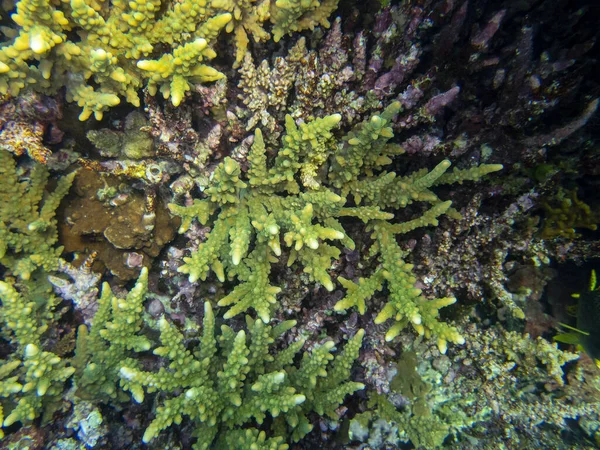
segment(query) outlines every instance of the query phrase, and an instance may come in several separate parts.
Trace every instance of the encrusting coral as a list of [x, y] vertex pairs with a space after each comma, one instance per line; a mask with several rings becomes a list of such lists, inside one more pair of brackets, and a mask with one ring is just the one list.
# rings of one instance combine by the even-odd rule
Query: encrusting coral
[[68, 203], [62, 211], [62, 219], [59, 229], [62, 241], [66, 252], [78, 252], [74, 264], [81, 263], [91, 252], [97, 252], [93, 268], [98, 271], [107, 269], [121, 280], [135, 279], [143, 267], [150, 267], [164, 245], [174, 238], [177, 226], [177, 219], [170, 217], [162, 200], [149, 193], [129, 188], [123, 181], [122, 177], [99, 174], [91, 170], [81, 169], [75, 178], [71, 194], [67, 197]]
[[[340, 241], [347, 249], [355, 246], [339, 221], [339, 217], [356, 217], [368, 224], [375, 242], [371, 249], [371, 256], [379, 255], [381, 265], [367, 282], [356, 288], [346, 280], [342, 281], [349, 289], [348, 297], [340, 302], [336, 309], [341, 311], [356, 305], [364, 313], [364, 303], [386, 280], [391, 293], [389, 303], [379, 314], [377, 321], [395, 320], [386, 337], [391, 341], [406, 325], [411, 324], [419, 334], [436, 337], [440, 350], [445, 351], [447, 342], [463, 343], [457, 329], [437, 321], [438, 309], [454, 302], [453, 298], [427, 300], [416, 287], [411, 265], [404, 262], [404, 253], [395, 241], [395, 236], [424, 226], [437, 225], [437, 217], [445, 213], [456, 214], [449, 201], [443, 202], [430, 190], [432, 186], [480, 179], [483, 175], [502, 169], [501, 165], [485, 165], [446, 173], [451, 163], [443, 161], [430, 171], [424, 169], [405, 176], [398, 176], [393, 172], [380, 172], [393, 162], [391, 157], [402, 152], [402, 147], [387, 142], [394, 136], [389, 123], [401, 109], [400, 102], [393, 102], [386, 110], [355, 127], [338, 144], [332, 132], [342, 117], [332, 115], [297, 125], [290, 116], [286, 116], [286, 135], [272, 165], [268, 166], [261, 130], [256, 131], [248, 157], [247, 181], [243, 181], [239, 163], [227, 157], [214, 171], [211, 186], [205, 191], [208, 198], [194, 201], [192, 206], [169, 205], [172, 213], [182, 217], [181, 232], [187, 231], [194, 219], [205, 225], [217, 213], [212, 230], [178, 271], [189, 274], [191, 282], [205, 278], [212, 270], [222, 282], [227, 277], [241, 281], [230, 294], [218, 301], [220, 306], [230, 306], [224, 318], [230, 318], [250, 308], [255, 309], [262, 320], [268, 322], [280, 288], [270, 285], [271, 264], [282, 254], [281, 237], [289, 249], [288, 267], [297, 260], [309, 277], [331, 291], [335, 286], [328, 272], [332, 261], [340, 256], [339, 248], [323, 241]], [[433, 207], [415, 219], [401, 223], [391, 223], [394, 214], [384, 211], [403, 208], [416, 201], [429, 203]]]

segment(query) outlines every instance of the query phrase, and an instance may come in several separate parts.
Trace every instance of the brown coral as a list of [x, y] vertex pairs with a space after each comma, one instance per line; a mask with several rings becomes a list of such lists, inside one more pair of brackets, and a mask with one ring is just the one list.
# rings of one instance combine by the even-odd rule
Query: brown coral
[[[122, 280], [129, 280], [137, 277], [142, 267], [150, 267], [153, 259], [157, 257], [163, 246], [173, 239], [179, 220], [170, 217], [164, 204], [152, 209], [147, 206], [152, 203], [144, 192], [132, 190], [123, 190], [118, 177], [107, 175], [102, 175], [90, 170], [82, 170], [75, 179], [71, 194], [67, 199], [62, 215], [60, 232], [65, 251], [80, 253], [80, 260], [93, 251], [99, 253], [93, 267], [96, 272], [105, 268]], [[109, 201], [106, 196], [107, 191], [115, 195]], [[161, 199], [152, 199], [161, 204]]]

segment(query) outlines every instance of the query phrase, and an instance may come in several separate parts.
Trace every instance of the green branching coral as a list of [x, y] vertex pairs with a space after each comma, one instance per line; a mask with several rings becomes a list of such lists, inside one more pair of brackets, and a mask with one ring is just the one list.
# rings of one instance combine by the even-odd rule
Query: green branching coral
[[329, 28], [330, 24], [328, 18], [337, 8], [338, 0], [314, 0], [309, 2], [300, 0], [277, 0], [275, 4], [277, 7], [272, 10], [271, 19], [274, 25], [273, 30], [273, 36], [276, 43], [285, 35], [297, 31], [308, 29], [313, 29], [319, 25]]
[[[364, 387], [361, 383], [347, 382], [353, 362], [357, 357], [364, 333], [361, 329], [346, 345], [344, 351], [334, 357], [332, 340], [314, 348], [311, 353], [305, 353], [298, 366], [294, 365], [294, 358], [304, 345], [304, 340], [300, 339], [275, 355], [270, 355], [270, 347], [280, 335], [295, 325], [295, 321], [284, 322], [273, 328], [258, 320], [247, 317], [248, 337], [243, 330], [237, 332], [223, 324], [218, 341], [215, 335], [215, 321], [210, 304], [205, 302], [203, 331], [198, 348], [190, 351], [184, 344], [184, 338], [180, 331], [163, 317], [159, 322], [161, 346], [154, 349], [154, 354], [167, 359], [169, 363], [155, 372], [148, 372], [122, 362], [120, 372], [124, 387], [131, 391], [135, 400], [140, 403], [144, 398], [144, 388], [149, 392], [172, 392], [156, 410], [155, 417], [144, 433], [143, 442], [149, 442], [173, 423], [180, 423], [184, 416], [199, 424], [194, 435], [199, 438], [193, 448], [200, 449], [217, 448], [244, 449], [253, 443], [258, 448], [286, 448], [283, 443], [288, 435], [296, 442], [312, 429], [306, 414], [313, 411], [337, 419], [335, 411], [346, 395]], [[268, 415], [275, 419], [273, 425], [275, 437], [267, 440], [264, 432], [254, 429], [239, 431], [241, 426], [251, 423], [262, 424]]]
[[236, 53], [234, 67], [238, 66], [246, 54], [249, 41], [248, 35], [252, 36], [255, 42], [264, 42], [270, 38], [270, 34], [263, 28], [263, 23], [270, 18], [270, 8], [271, 0], [213, 0], [212, 4], [214, 8], [225, 10], [232, 13], [233, 19], [226, 27], [227, 32], [234, 32], [234, 39], [236, 46]]
[[151, 349], [151, 342], [144, 336], [140, 334], [143, 323], [142, 319], [143, 303], [147, 292], [148, 274], [147, 268], [144, 267], [134, 288], [123, 298], [116, 297], [107, 282], [103, 284], [101, 296], [98, 300], [98, 309], [92, 321], [90, 331], [85, 324], [79, 327], [77, 339], [76, 353], [73, 364], [76, 369], [75, 380], [78, 396], [86, 399], [105, 400], [116, 398], [120, 392], [116, 387], [119, 380], [119, 370], [124, 364], [130, 367], [138, 367], [138, 362], [133, 357], [132, 352], [145, 351]]
[[[207, 238], [178, 271], [190, 275], [190, 281], [204, 280], [212, 270], [222, 282], [227, 278], [240, 281], [233, 291], [219, 302], [219, 306], [231, 306], [224, 318], [228, 318], [254, 307], [261, 319], [268, 321], [279, 289], [269, 283], [271, 262], [282, 255], [281, 240], [289, 250], [288, 266], [298, 262], [310, 279], [332, 291], [334, 283], [329, 274], [331, 262], [339, 257], [340, 249], [328, 242], [338, 243], [352, 249], [354, 244], [339, 221], [340, 217], [355, 217], [368, 224], [374, 243], [369, 254], [378, 258], [380, 264], [372, 275], [356, 284], [351, 280], [339, 279], [348, 290], [348, 296], [336, 305], [336, 310], [342, 311], [355, 306], [364, 314], [367, 300], [386, 283], [390, 292], [389, 302], [376, 318], [378, 323], [395, 320], [386, 337], [391, 340], [410, 323], [419, 334], [436, 337], [440, 350], [445, 351], [448, 342], [462, 343], [463, 339], [456, 329], [437, 320], [439, 309], [455, 302], [453, 298], [429, 300], [416, 287], [411, 265], [404, 262], [406, 255], [396, 242], [396, 235], [409, 232], [419, 227], [436, 226], [438, 217], [443, 214], [457, 215], [449, 201], [441, 201], [431, 189], [437, 185], [477, 180], [487, 174], [501, 169], [502, 165], [485, 165], [449, 173], [450, 161], [443, 161], [430, 171], [425, 169], [403, 176], [384, 170], [403, 149], [388, 141], [394, 136], [390, 122], [401, 109], [400, 103], [394, 102], [384, 111], [357, 126], [338, 142], [332, 133], [342, 117], [335, 114], [297, 125], [290, 116], [286, 117], [286, 134], [272, 164], [267, 164], [265, 141], [258, 128], [248, 158], [249, 167], [245, 179], [237, 162], [227, 157], [216, 169], [205, 200], [196, 199], [191, 207], [168, 205], [173, 214], [182, 217], [181, 233], [187, 230], [195, 218], [205, 225], [214, 217], [213, 227]], [[423, 214], [408, 222], [392, 223], [394, 215], [387, 211], [403, 208], [415, 202], [424, 202], [432, 205]]]
[[[224, 316], [228, 318], [253, 307], [265, 322], [269, 321], [271, 307], [279, 290], [269, 283], [270, 266], [274, 257], [282, 254], [280, 239], [292, 248], [288, 265], [299, 259], [310, 278], [326, 286], [330, 291], [334, 286], [327, 272], [332, 259], [339, 257], [339, 249], [322, 242], [346, 238], [340, 224], [333, 218], [343, 203], [342, 197], [326, 189], [317, 189], [301, 193], [294, 176], [298, 171], [305, 186], [318, 187], [317, 168], [325, 162], [330, 146], [334, 143], [331, 131], [339, 121], [339, 116], [334, 115], [298, 126], [288, 117], [286, 145], [279, 153], [272, 167], [267, 168], [264, 142], [260, 130], [256, 133], [255, 140], [248, 158], [251, 165], [247, 183], [242, 181], [239, 163], [227, 157], [215, 170], [210, 188], [206, 191], [208, 199], [195, 201], [192, 207], [169, 205], [171, 212], [183, 218], [180, 231], [184, 233], [196, 216], [203, 224], [219, 209], [218, 218], [207, 239], [179, 270], [189, 275], [192, 282], [205, 279], [211, 269], [222, 282], [226, 275], [242, 282], [226, 297], [219, 302], [220, 306], [234, 305]], [[250, 252], [250, 241], [256, 243]], [[287, 192], [298, 195], [279, 195]]]
[[[143, 333], [143, 302], [147, 293], [148, 271], [144, 268], [134, 288], [123, 298], [116, 297], [105, 282], [99, 302], [99, 307], [89, 330], [85, 325], [80, 326], [72, 369], [78, 397], [95, 401], [123, 400], [121, 388], [131, 392], [136, 402], [142, 402], [147, 393], [159, 392], [170, 395], [156, 410], [154, 419], [145, 431], [144, 441], [148, 442], [173, 423], [180, 423], [185, 415], [198, 424], [196, 448], [225, 448], [246, 449], [249, 442], [263, 448], [286, 448], [287, 439], [299, 440], [313, 428], [306, 416], [312, 412], [337, 418], [335, 411], [346, 396], [364, 387], [361, 383], [347, 381], [353, 364], [358, 355], [364, 333], [361, 329], [337, 356], [333, 356], [334, 346], [330, 340], [304, 354], [298, 366], [293, 363], [306, 340], [299, 339], [275, 355], [270, 350], [278, 337], [295, 325], [296, 321], [288, 321], [271, 328], [261, 320], [246, 319], [248, 333], [222, 325], [220, 337], [215, 335], [215, 318], [209, 303], [205, 304], [203, 331], [198, 348], [190, 351], [183, 333], [163, 316], [158, 322], [161, 345], [153, 350], [153, 354], [170, 361], [156, 372], [144, 371], [134, 353], [148, 350], [154, 345]], [[241, 432], [238, 426], [254, 423], [261, 425], [268, 415], [273, 418], [273, 437], [267, 437], [264, 431], [252, 428]], [[6, 389], [10, 390], [12, 379], [7, 379]], [[153, 326], [154, 319], [147, 323]]]
[[45, 189], [49, 174], [45, 166], [35, 164], [28, 174], [25, 169], [17, 166], [13, 158], [8, 152], [0, 150], [0, 215], [0, 264], [6, 267], [9, 272], [24, 280], [28, 280], [37, 267], [49, 271], [55, 270], [58, 266], [58, 258], [62, 251], [62, 247], [54, 247], [58, 240], [57, 224], [54, 216], [61, 200], [67, 193], [75, 176], [75, 172], [60, 178], [52, 193], [46, 193]]
[[[23, 284], [21, 293], [10, 282], [0, 281], [0, 320], [2, 337], [14, 346], [15, 350], [7, 360], [0, 360], [0, 398], [8, 399], [0, 405], [0, 426], [6, 427], [18, 422], [29, 422], [35, 419], [42, 413], [45, 406], [63, 392], [63, 382], [74, 373], [75, 369], [66, 365], [65, 361], [55, 354], [42, 349], [43, 336], [54, 318], [54, 310], [60, 299], [34, 288], [34, 283]], [[4, 408], [8, 408], [9, 414], [4, 417]], [[0, 438], [4, 434], [0, 428]]]

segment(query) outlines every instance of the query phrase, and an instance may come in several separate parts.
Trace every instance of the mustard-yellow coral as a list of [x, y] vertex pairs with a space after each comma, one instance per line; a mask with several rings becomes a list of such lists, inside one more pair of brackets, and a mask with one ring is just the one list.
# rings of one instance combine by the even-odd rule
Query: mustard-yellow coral
[[[0, 48], [0, 93], [16, 96], [25, 88], [47, 93], [54, 93], [65, 86], [67, 99], [82, 107], [80, 119], [85, 121], [92, 113], [99, 120], [109, 108], [119, 104], [123, 98], [135, 107], [140, 105], [138, 90], [146, 84], [153, 95], [159, 89], [175, 106], [181, 102], [191, 83], [212, 81], [224, 77], [222, 73], [202, 63], [217, 56], [210, 46], [220, 31], [231, 19], [231, 14], [217, 14], [205, 0], [167, 3], [157, 0], [141, 0], [104, 2], [92, 0], [74, 0], [57, 4], [48, 0], [19, 0], [12, 18], [18, 28], [8, 31], [12, 38]], [[173, 50], [157, 60], [151, 59], [157, 47], [170, 46]], [[76, 32], [78, 39], [72, 39]]]
[[[215, 58], [216, 54], [211, 45], [223, 28], [234, 32], [236, 55], [234, 66], [239, 65], [247, 51], [250, 35], [258, 42], [268, 40], [271, 35], [262, 26], [269, 18], [273, 24], [273, 37], [277, 41], [286, 34], [318, 25], [329, 26], [327, 18], [337, 6], [337, 0], [305, 2], [282, 0], [275, 2], [271, 0], [133, 0], [129, 1], [77, 0], [59, 2], [47, 0], [21, 0], [16, 3], [16, 12], [11, 16], [16, 27], [2, 30], [9, 39], [0, 46], [0, 93], [15, 96], [27, 88], [51, 95], [66, 86], [66, 99], [82, 107], [80, 119], [85, 120], [93, 114], [99, 121], [108, 109], [119, 104], [123, 98], [135, 107], [140, 105], [139, 90], [146, 85], [153, 96], [158, 90], [176, 106], [180, 104], [192, 83], [213, 81], [225, 77], [220, 71], [206, 65], [205, 61]], [[160, 53], [159, 59], [152, 59]]]

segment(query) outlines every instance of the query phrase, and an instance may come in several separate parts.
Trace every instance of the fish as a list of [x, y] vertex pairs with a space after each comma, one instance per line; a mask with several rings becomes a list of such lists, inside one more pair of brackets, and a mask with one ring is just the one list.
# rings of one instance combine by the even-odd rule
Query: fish
[[561, 323], [562, 327], [567, 328], [570, 332], [560, 334], [554, 337], [554, 340], [559, 342], [576, 345], [580, 351], [583, 350], [593, 359], [597, 367], [600, 368], [600, 286], [598, 286], [596, 272], [592, 269], [588, 290], [582, 293], [576, 293], [571, 295], [578, 300], [576, 316], [577, 320], [576, 327], [574, 327]]

